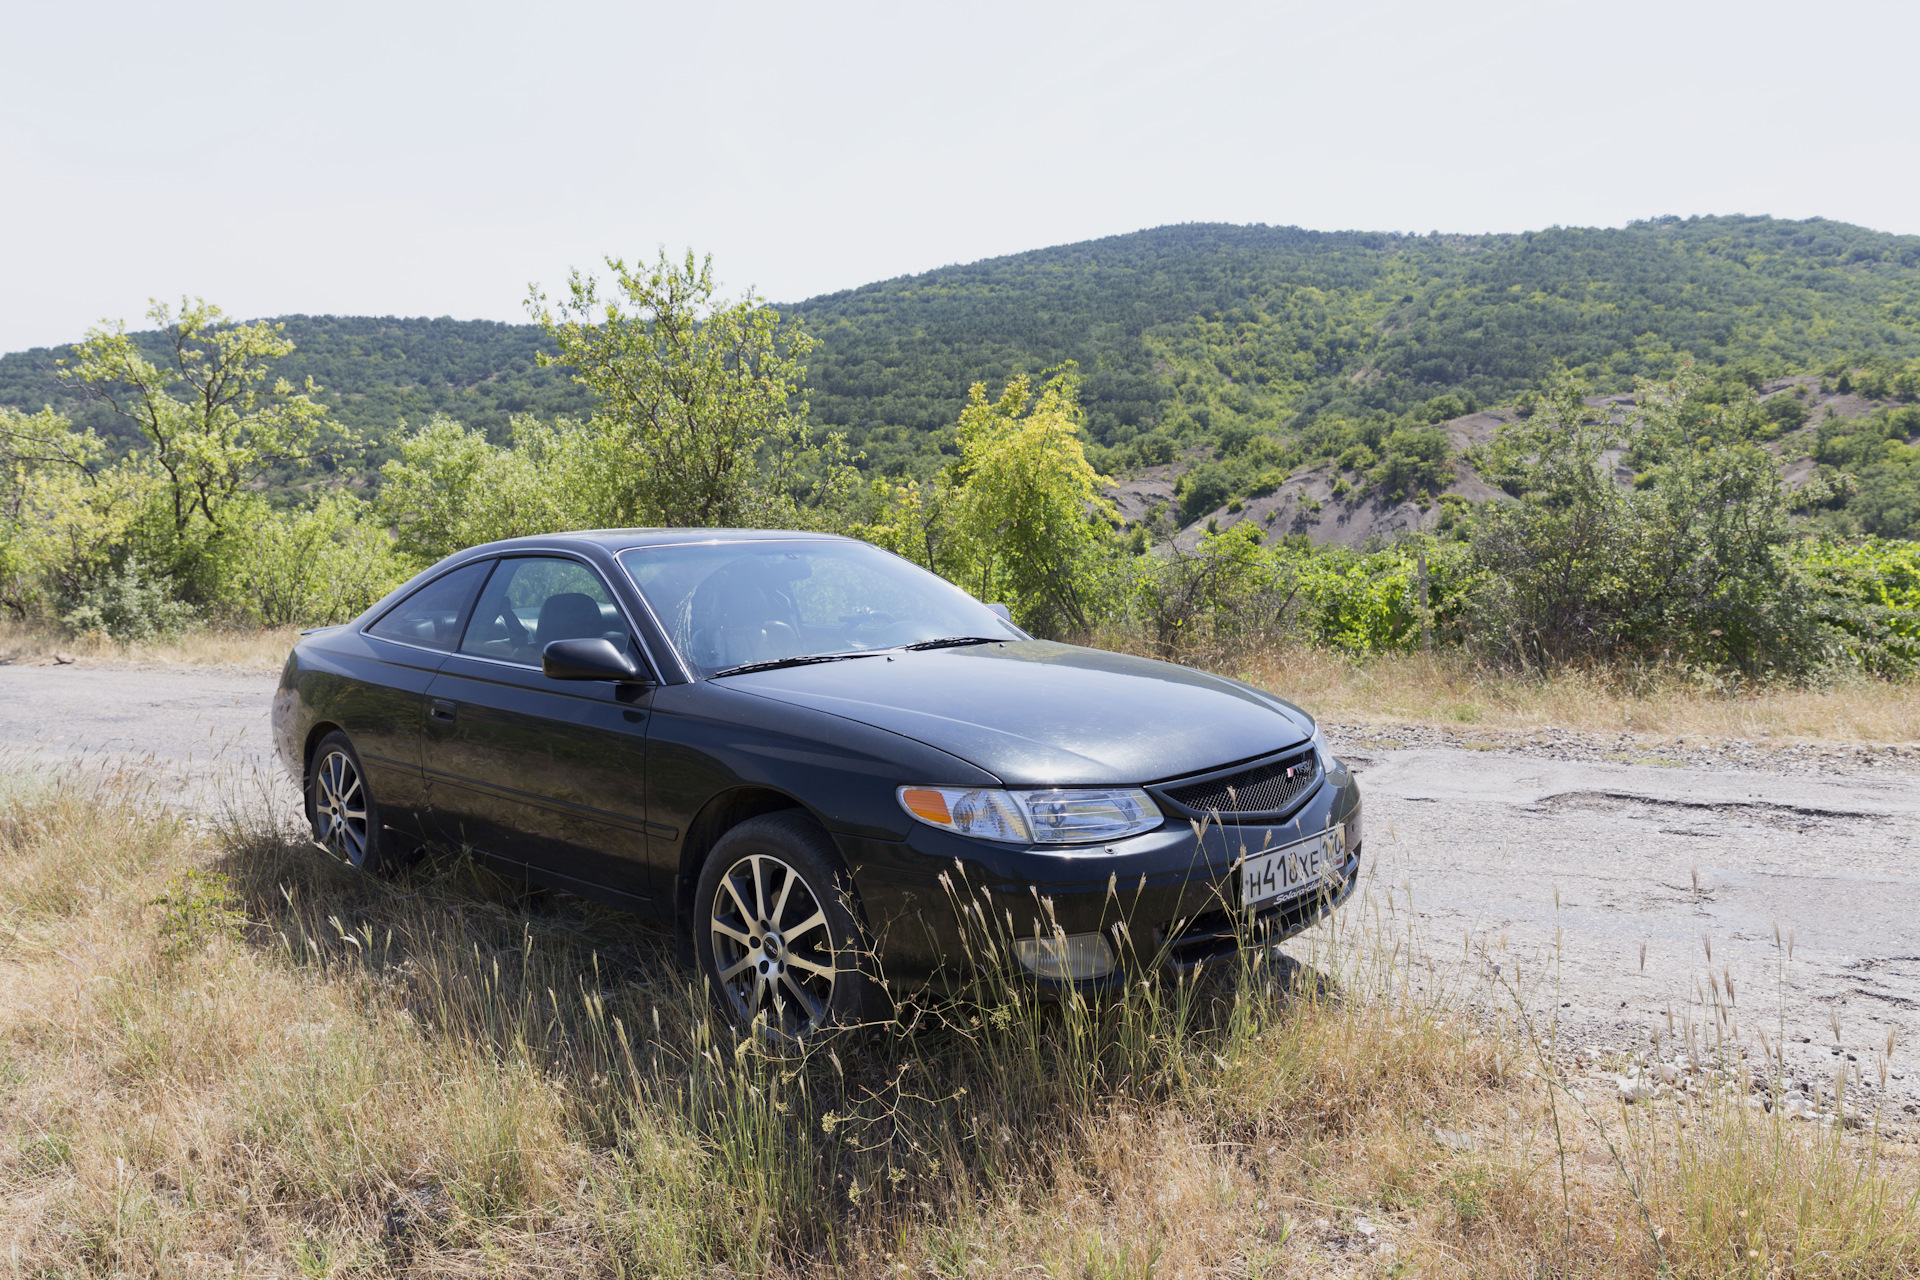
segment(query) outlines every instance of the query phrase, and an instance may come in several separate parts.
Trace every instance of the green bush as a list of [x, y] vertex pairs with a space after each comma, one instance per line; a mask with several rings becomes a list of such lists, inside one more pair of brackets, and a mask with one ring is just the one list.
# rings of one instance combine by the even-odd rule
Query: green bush
[[414, 565], [400, 553], [386, 529], [374, 522], [366, 503], [350, 493], [327, 494], [311, 510], [275, 511], [256, 498], [215, 551], [219, 605], [229, 616], [265, 626], [324, 625], [350, 620], [411, 575]]
[[1368, 472], [1368, 478], [1382, 495], [1393, 501], [1424, 496], [1444, 487], [1452, 478], [1451, 445], [1444, 431], [1436, 426], [1416, 428], [1396, 428], [1385, 440], [1380, 461]]
[[1418, 587], [1418, 562], [1423, 549], [1427, 557], [1428, 608], [1432, 632], [1439, 642], [1458, 638], [1464, 607], [1471, 595], [1476, 574], [1466, 547], [1461, 544], [1434, 544], [1410, 537], [1387, 549], [1366, 554], [1333, 547], [1298, 559], [1294, 625], [1307, 639], [1357, 655], [1419, 647], [1422, 632]]
[[1224, 505], [1236, 493], [1244, 490], [1246, 477], [1241, 467], [1233, 463], [1209, 463], [1196, 468], [1182, 477], [1177, 492], [1180, 504], [1179, 517], [1182, 524], [1188, 524]]
[[1920, 543], [1874, 539], [1845, 543], [1821, 539], [1807, 539], [1795, 545], [1790, 558], [1812, 587], [1814, 614], [1829, 631], [1836, 651], [1844, 655], [1851, 665], [1880, 675], [1906, 675], [1920, 667]]
[[1774, 395], [1764, 403], [1762, 411], [1766, 417], [1782, 431], [1791, 431], [1803, 426], [1810, 416], [1810, 411], [1801, 395], [1793, 392]]
[[[1703, 398], [1704, 378], [1689, 370], [1669, 384], [1639, 384], [1635, 414], [1617, 430], [1570, 385], [1557, 387], [1533, 418], [1505, 432], [1492, 453], [1518, 502], [1485, 508], [1474, 523], [1473, 552], [1485, 575], [1470, 628], [1478, 645], [1528, 665], [1544, 666], [1629, 655], [1662, 656], [1749, 673], [1807, 670], [1821, 662], [1820, 631], [1807, 593], [1782, 554], [1792, 539], [1785, 493], [1773, 457], [1745, 441], [1740, 425], [1752, 401], [1722, 408]], [[1624, 489], [1615, 480], [1609, 454], [1619, 448], [1654, 463], [1647, 486]]]
[[129, 556], [117, 570], [112, 570], [69, 602], [60, 619], [69, 630], [79, 635], [102, 633], [119, 643], [148, 642], [176, 637], [195, 620], [192, 607], [176, 599], [165, 581], [151, 575], [136, 557]]

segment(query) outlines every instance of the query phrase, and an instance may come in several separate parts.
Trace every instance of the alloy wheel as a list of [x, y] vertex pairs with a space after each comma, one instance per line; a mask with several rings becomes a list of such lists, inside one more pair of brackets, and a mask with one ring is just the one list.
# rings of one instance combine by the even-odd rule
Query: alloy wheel
[[334, 750], [324, 756], [316, 769], [313, 817], [316, 839], [331, 852], [358, 867], [365, 865], [368, 846], [368, 813], [367, 794], [356, 763], [344, 751]]
[[798, 1039], [826, 1022], [837, 974], [826, 914], [814, 889], [797, 870], [776, 856], [754, 853], [739, 860], [722, 876], [713, 902], [710, 924], [713, 958], [719, 983], [735, 1013], [748, 1023], [759, 1020], [768, 1032]]

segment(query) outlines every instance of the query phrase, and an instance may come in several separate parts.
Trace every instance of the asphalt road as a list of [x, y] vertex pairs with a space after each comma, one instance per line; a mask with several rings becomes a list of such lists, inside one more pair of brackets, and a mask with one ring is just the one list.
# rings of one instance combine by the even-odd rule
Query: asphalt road
[[[1359, 742], [1334, 742], [1359, 772], [1367, 807], [1367, 892], [1343, 913], [1342, 928], [1409, 946], [1418, 980], [1556, 1015], [1573, 1042], [1631, 1049], [1653, 1029], [1712, 1027], [1706, 984], [1733, 982], [1732, 1013], [1748, 1037], [1763, 1030], [1807, 1079], [1826, 1080], [1844, 1063], [1872, 1086], [1890, 1028], [1897, 1035], [1888, 1090], [1897, 1104], [1920, 1098], [1920, 775], [1900, 768], [1838, 768], [1823, 774], [1756, 767], [1663, 767], [1434, 746], [1382, 748], [1376, 729]], [[272, 802], [291, 815], [294, 790], [271, 755], [267, 718], [273, 675], [188, 669], [120, 669], [82, 665], [0, 667], [0, 762], [17, 769], [24, 758], [127, 769], [174, 802], [195, 806]], [[1310, 936], [1288, 946], [1305, 957], [1315, 943]]]

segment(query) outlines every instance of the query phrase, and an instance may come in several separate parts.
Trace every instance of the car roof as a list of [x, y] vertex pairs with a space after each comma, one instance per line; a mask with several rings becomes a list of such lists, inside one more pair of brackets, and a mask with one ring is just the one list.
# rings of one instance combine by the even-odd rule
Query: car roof
[[780, 540], [850, 541], [838, 535], [808, 531], [718, 528], [629, 528], [572, 531], [507, 539], [471, 549], [496, 553], [514, 550], [589, 545], [610, 551], [652, 546]]

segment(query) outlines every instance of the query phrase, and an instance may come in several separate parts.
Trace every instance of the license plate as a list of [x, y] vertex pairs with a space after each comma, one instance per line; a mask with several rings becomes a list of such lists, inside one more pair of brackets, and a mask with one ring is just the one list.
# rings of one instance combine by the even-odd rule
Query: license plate
[[1255, 908], [1296, 897], [1313, 890], [1344, 867], [1346, 848], [1345, 824], [1337, 824], [1314, 836], [1291, 845], [1248, 855], [1242, 869], [1242, 903], [1244, 907]]

